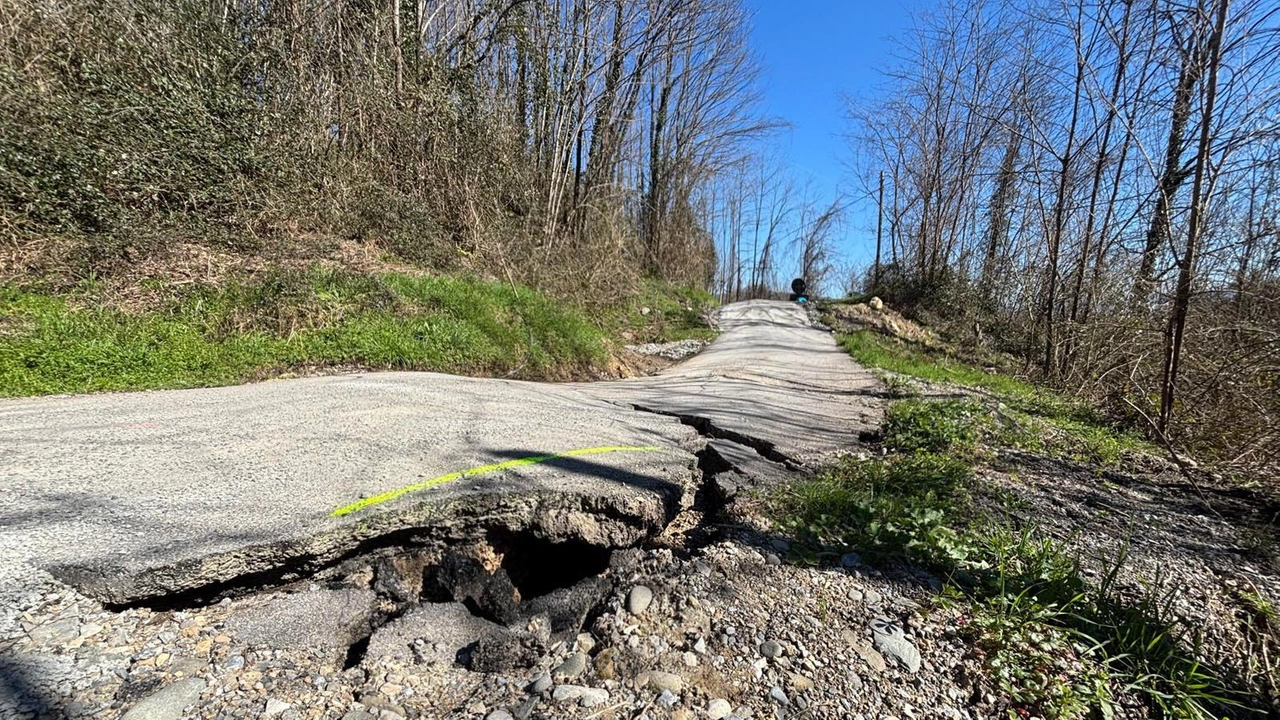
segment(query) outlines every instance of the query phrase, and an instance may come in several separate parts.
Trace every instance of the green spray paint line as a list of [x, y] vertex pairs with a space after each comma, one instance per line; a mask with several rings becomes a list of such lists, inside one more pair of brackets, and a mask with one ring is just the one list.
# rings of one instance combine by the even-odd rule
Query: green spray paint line
[[331, 517], [341, 517], [380, 504], [396, 499], [404, 495], [468, 477], [473, 477], [516, 467], [538, 464], [555, 459], [597, 454], [621, 452], [648, 452], [664, 450], [659, 446], [603, 446], [572, 450], [561, 453], [532, 456], [456, 471], [414, 484], [362, 499], [354, 503], [338, 508], [331, 513]]

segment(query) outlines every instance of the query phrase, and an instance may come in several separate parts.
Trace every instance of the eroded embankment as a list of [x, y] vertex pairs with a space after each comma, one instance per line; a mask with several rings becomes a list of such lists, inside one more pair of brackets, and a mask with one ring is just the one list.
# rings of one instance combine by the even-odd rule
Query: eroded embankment
[[[232, 598], [262, 598], [255, 611], [242, 615], [241, 635], [269, 646], [324, 646], [341, 652], [344, 667], [357, 667], [368, 653], [410, 652], [416, 657], [446, 653], [449, 661], [477, 671], [498, 671], [520, 666], [545, 653], [549, 643], [577, 635], [616, 588], [608, 571], [615, 552], [651, 543], [670, 528], [698, 526], [703, 532], [683, 534], [701, 544], [716, 538], [711, 522], [744, 486], [762, 486], [786, 481], [801, 465], [767, 441], [721, 430], [704, 418], [637, 409], [676, 417], [700, 434], [690, 461], [687, 483], [664, 482], [637, 493], [539, 492], [520, 493], [474, 492], [446, 501], [423, 500], [407, 507], [374, 513], [325, 531], [293, 539], [243, 547], [136, 570], [102, 565], [55, 567], [54, 576], [104, 605], [108, 611], [194, 612]], [[455, 627], [459, 645], [439, 648], [415, 646], [413, 626], [424, 622]]]

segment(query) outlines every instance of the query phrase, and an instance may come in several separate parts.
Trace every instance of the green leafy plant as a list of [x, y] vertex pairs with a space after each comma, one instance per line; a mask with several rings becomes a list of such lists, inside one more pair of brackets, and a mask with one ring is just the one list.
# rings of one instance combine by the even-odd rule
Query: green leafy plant
[[1030, 527], [1019, 530], [999, 527], [976, 535], [967, 569], [956, 576], [974, 608], [972, 635], [984, 651], [989, 670], [1012, 699], [1047, 717], [1074, 718], [1090, 708], [1109, 716], [1116, 693], [1141, 697], [1163, 717], [1211, 719], [1239, 701], [1217, 676], [1197, 660], [1198, 642], [1180, 626], [1172, 612], [1172, 594], [1160, 592], [1156, 583], [1135, 601], [1116, 587], [1126, 554], [1124, 548], [1096, 585], [1086, 581], [1075, 558], [1062, 545]]
[[1071, 606], [1040, 602], [1034, 594], [1026, 590], [1017, 594], [996, 594], [976, 606], [967, 633], [974, 641], [992, 679], [1015, 705], [1031, 714], [1055, 720], [1081, 717], [1096, 709], [1104, 717], [1113, 717], [1114, 711], [1107, 670], [1090, 638], [1066, 625], [1063, 620], [1072, 610]]
[[801, 540], [801, 552], [816, 560], [854, 547], [874, 557], [897, 554], [936, 566], [946, 566], [962, 559], [967, 552], [963, 539], [950, 525], [951, 518], [967, 504], [967, 485], [971, 477], [970, 467], [955, 458], [928, 452], [919, 452], [882, 461], [848, 462], [821, 475], [791, 486], [772, 500], [783, 525]]
[[991, 416], [980, 402], [965, 400], [936, 400], [912, 399], [893, 403], [887, 414], [885, 424], [885, 443], [888, 448], [903, 452], [926, 451], [935, 453], [954, 452], [964, 453], [973, 451], [978, 441], [991, 426]]

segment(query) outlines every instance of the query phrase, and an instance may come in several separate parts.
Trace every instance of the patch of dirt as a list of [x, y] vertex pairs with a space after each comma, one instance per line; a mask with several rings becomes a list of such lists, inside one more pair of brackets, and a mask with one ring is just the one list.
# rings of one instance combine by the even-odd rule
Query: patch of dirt
[[1137, 600], [1154, 592], [1169, 600], [1171, 610], [1189, 638], [1199, 638], [1202, 658], [1238, 687], [1245, 687], [1275, 707], [1278, 701], [1275, 670], [1256, 666], [1256, 658], [1266, 657], [1259, 643], [1272, 642], [1260, 634], [1255, 610], [1244, 598], [1251, 595], [1263, 598], [1274, 606], [1280, 605], [1280, 538], [1275, 523], [1280, 507], [1250, 491], [1216, 485], [1211, 477], [1197, 478], [1198, 489], [1173, 468], [1152, 472], [1116, 472], [1019, 451], [1003, 451], [992, 465], [978, 475], [998, 490], [982, 500], [988, 511], [1022, 524], [1034, 524], [1068, 545], [1080, 555], [1086, 575], [1099, 582], [1123, 553], [1128, 553], [1118, 575], [1120, 593]]
[[827, 308], [831, 324], [835, 330], [846, 333], [866, 329], [871, 329], [886, 335], [904, 340], [929, 346], [936, 345], [939, 341], [936, 335], [930, 330], [910, 320], [883, 303], [858, 303], [856, 304], [833, 304]]
[[599, 376], [589, 379], [614, 379], [654, 375], [660, 371], [675, 364], [675, 362], [656, 355], [645, 355], [624, 349], [613, 352]]

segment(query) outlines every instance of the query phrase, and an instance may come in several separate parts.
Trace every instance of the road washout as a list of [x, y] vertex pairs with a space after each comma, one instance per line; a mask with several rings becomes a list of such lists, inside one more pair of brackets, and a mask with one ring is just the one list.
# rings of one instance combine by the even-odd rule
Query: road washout
[[[605, 383], [554, 385], [409, 373], [295, 380], [210, 390], [0, 402], [7, 429], [0, 462], [19, 473], [2, 513], [13, 520], [0, 535], [6, 550], [7, 608], [34, 608], [42, 597], [71, 597], [120, 618], [139, 612], [201, 615], [232, 601], [264, 605], [240, 627], [248, 636], [289, 644], [270, 629], [308, 627], [307, 643], [331, 646], [350, 669], [440, 603], [462, 608], [484, 631], [450, 659], [481, 671], [516, 666], [582, 629], [616, 588], [605, 578], [619, 551], [651, 545], [678, 526], [698, 544], [714, 541], [713, 518], [744, 489], [767, 487], [859, 447], [859, 437], [879, 423], [882, 399], [875, 381], [838, 350], [827, 333], [811, 328], [803, 312], [781, 303], [751, 303], [722, 312], [720, 338], [701, 354], [652, 377]], [[0, 618], [0, 638], [32, 633], [20, 614]], [[599, 448], [645, 449], [596, 455], [580, 451]], [[117, 692], [101, 707], [129, 705]], [[18, 688], [12, 698], [49, 692]], [[306, 588], [306, 600], [286, 600]]]

